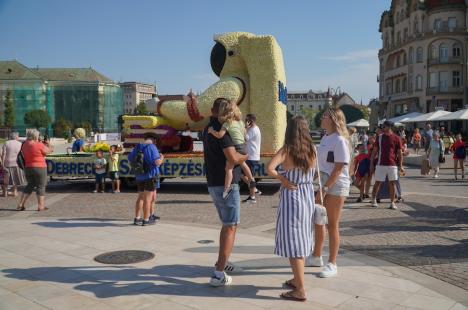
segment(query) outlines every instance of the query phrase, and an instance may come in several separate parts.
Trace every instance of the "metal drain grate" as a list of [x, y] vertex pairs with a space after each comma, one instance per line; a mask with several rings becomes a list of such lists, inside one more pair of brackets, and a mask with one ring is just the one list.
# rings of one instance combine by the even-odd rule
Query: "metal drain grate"
[[105, 264], [128, 264], [137, 263], [149, 260], [155, 257], [153, 253], [145, 251], [133, 250], [126, 250], [122, 251], [116, 251], [104, 253], [97, 256], [93, 259], [97, 262]]

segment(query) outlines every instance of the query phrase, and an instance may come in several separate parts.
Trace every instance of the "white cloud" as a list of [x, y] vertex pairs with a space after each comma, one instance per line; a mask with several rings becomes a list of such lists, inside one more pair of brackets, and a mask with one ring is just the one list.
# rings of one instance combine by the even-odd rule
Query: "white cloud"
[[365, 49], [367, 50], [363, 50], [351, 51], [341, 55], [334, 56], [330, 56], [322, 57], [322, 59], [335, 61], [342, 62], [352, 62], [371, 61], [377, 58], [378, 53], [378, 49]]

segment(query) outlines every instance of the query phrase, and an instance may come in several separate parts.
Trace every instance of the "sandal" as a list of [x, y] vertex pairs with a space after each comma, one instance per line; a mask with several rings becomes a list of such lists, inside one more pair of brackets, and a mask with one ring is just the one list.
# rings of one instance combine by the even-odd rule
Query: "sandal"
[[17, 209], [19, 211], [24, 211], [25, 210], [25, 206], [18, 206]]
[[296, 287], [293, 283], [293, 279], [289, 280], [288, 280], [283, 283], [283, 286], [294, 289], [296, 289]]
[[288, 291], [288, 292], [280, 294], [280, 297], [287, 300], [300, 302], [304, 302], [308, 299], [307, 298], [303, 298], [297, 297], [293, 295], [294, 291]]
[[38, 208], [37, 210], [38, 212], [43, 211], [49, 210], [49, 208], [47, 207], [45, 207], [41, 209]]

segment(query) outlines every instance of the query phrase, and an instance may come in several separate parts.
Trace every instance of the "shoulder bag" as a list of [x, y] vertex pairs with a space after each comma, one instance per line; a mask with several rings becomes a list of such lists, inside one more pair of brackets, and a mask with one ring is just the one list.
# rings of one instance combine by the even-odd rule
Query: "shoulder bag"
[[20, 150], [17, 156], [17, 161], [16, 161], [19, 168], [23, 170], [25, 169], [25, 161], [24, 156], [22, 150], [24, 144], [23, 142]]
[[[316, 172], [318, 176], [319, 183], [320, 203], [320, 204], [315, 203], [314, 219], [314, 223], [317, 225], [326, 225], [328, 222], [327, 211], [323, 204], [322, 186], [321, 181], [319, 164], [318, 157], [317, 155], [316, 161]], [[317, 150], [316, 153], [317, 154]]]

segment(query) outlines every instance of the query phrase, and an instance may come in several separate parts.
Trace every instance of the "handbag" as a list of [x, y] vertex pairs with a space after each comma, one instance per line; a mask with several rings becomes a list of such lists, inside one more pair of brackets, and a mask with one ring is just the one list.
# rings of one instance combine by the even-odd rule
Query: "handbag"
[[443, 154], [442, 145], [442, 143], [440, 143], [441, 153], [440, 151], [439, 160], [438, 159], [439, 163], [445, 163], [445, 158]]
[[23, 145], [22, 145], [20, 150], [17, 156], [17, 161], [16, 161], [19, 168], [23, 170], [25, 169], [25, 161], [24, 156], [22, 151]]
[[320, 170], [318, 161], [318, 157], [316, 160], [317, 161], [316, 165], [319, 183], [320, 200], [320, 204], [315, 203], [314, 219], [314, 223], [317, 225], [326, 225], [328, 222], [327, 211], [323, 204], [322, 186], [321, 181], [320, 174]]

